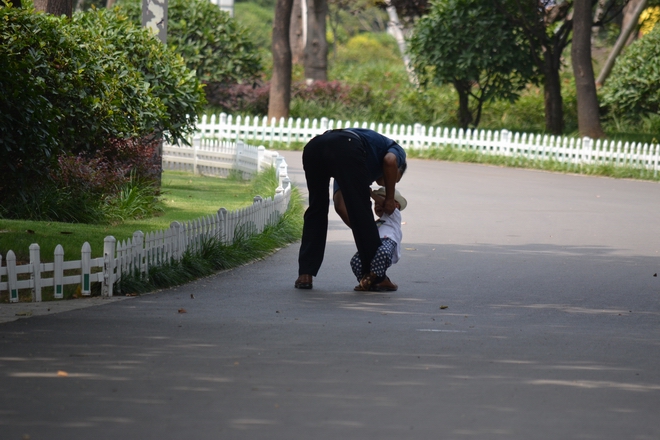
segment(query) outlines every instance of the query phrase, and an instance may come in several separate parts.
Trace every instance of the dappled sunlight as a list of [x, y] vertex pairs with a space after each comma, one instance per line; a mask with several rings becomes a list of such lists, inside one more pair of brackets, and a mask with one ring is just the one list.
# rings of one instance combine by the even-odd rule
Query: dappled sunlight
[[275, 420], [260, 419], [252, 418], [242, 418], [240, 419], [235, 419], [230, 421], [231, 427], [235, 429], [244, 430], [256, 428], [260, 428], [264, 426], [271, 426], [280, 424]]
[[126, 381], [130, 378], [88, 373], [78, 373], [65, 371], [59, 370], [61, 371], [39, 372], [14, 372], [6, 374], [8, 377], [19, 378], [54, 378], [59, 380], [74, 379], [106, 380], [107, 381]]
[[176, 387], [172, 387], [169, 389], [176, 391], [198, 392], [214, 392], [218, 391], [218, 390], [211, 388], [198, 387], [180, 386], [174, 386]]
[[192, 379], [200, 381], [212, 382], [219, 383], [229, 383], [235, 381], [231, 378], [227, 377], [213, 377], [203, 376], [201, 377], [193, 377]]
[[544, 365], [539, 367], [539, 369], [558, 370], [590, 371], [614, 371], [618, 372], [625, 371], [637, 371], [632, 368], [624, 368], [607, 366], [599, 365]]
[[532, 385], [543, 385], [547, 386], [551, 385], [590, 389], [614, 389], [618, 390], [639, 392], [660, 391], [660, 385], [650, 384], [637, 384], [608, 381], [571, 380], [536, 379], [527, 381], [524, 383]]
[[[572, 306], [567, 304], [494, 304], [489, 307], [502, 309], [511, 308], [536, 309], [541, 310], [547, 309], [560, 311], [572, 314], [606, 315], [628, 315], [634, 312], [628, 309], [601, 309]], [[660, 315], [658, 312], [638, 311], [634, 311], [635, 314]]]
[[313, 425], [320, 427], [329, 427], [350, 428], [363, 428], [367, 426], [364, 423], [356, 421], [340, 420], [330, 420], [328, 421], [323, 421]]
[[[478, 438], [483, 438], [483, 436], [489, 436], [494, 435], [501, 436], [511, 436], [516, 433], [512, 430], [498, 429], [494, 428], [490, 429], [484, 428], [479, 429], [461, 429], [455, 430], [451, 433], [458, 435], [466, 436], [470, 436]], [[507, 438], [503, 437], [501, 438]]]

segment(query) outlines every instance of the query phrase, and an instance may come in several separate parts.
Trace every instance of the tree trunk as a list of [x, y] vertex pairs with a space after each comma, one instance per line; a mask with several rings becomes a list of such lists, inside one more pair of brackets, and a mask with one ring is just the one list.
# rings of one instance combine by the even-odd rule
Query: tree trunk
[[107, 9], [111, 9], [114, 5], [115, 4], [115, 0], [106, 0], [106, 7]]
[[73, 4], [72, 0], [35, 0], [34, 3], [35, 10], [43, 12], [57, 16], [65, 15], [71, 18], [73, 10]]
[[459, 103], [458, 118], [460, 127], [467, 130], [472, 122], [472, 115], [469, 108], [469, 95], [471, 84], [467, 81], [454, 81], [454, 87], [458, 94], [459, 98]]
[[591, 0], [575, 0], [573, 18], [573, 36], [571, 52], [573, 72], [575, 79], [577, 99], [578, 126], [580, 135], [592, 138], [600, 138], [604, 136], [599, 117], [599, 107], [594, 76], [591, 54], [591, 27], [592, 23], [591, 12]]
[[[623, 9], [623, 18], [621, 28], [622, 30], [631, 25], [635, 29], [639, 28], [638, 27], [639, 14], [635, 11], [640, 8], [640, 4], [644, 4], [641, 8], [640, 13], [644, 8], [647, 1], [645, 0], [629, 0], [625, 7]], [[626, 38], [626, 46], [632, 43], [637, 37], [637, 32], [631, 32]]]
[[306, 0], [294, 0], [293, 3], [290, 27], [290, 40], [292, 55], [292, 64], [302, 64], [304, 60], [304, 54], [307, 30], [306, 26], [307, 22], [307, 5]]
[[291, 88], [292, 64], [291, 65], [292, 56], [289, 35], [290, 24], [293, 0], [277, 0], [275, 8], [275, 15], [273, 24], [272, 43], [273, 71], [270, 89], [268, 115], [268, 120], [283, 118], [287, 118], [289, 115]]
[[402, 24], [400, 23], [396, 9], [390, 0], [385, 0], [386, 9], [389, 18], [388, 27], [388, 31], [396, 40], [404, 62], [410, 83], [418, 86], [418, 82], [415, 74], [410, 62], [410, 58], [408, 52]]
[[307, 31], [307, 42], [305, 48], [304, 68], [306, 81], [327, 81], [327, 58], [328, 48], [326, 34], [326, 19], [328, 12], [328, 5], [327, 0], [308, 0], [308, 9], [307, 20], [308, 24]]
[[634, 20], [628, 20], [625, 26], [622, 26], [622, 30], [603, 67], [596, 81], [598, 86], [602, 86], [609, 75], [614, 65], [616, 59], [622, 50], [631, 35], [638, 25], [637, 24], [640, 16], [647, 4], [647, 0], [641, 0], [636, 5], [636, 7], [633, 12]]
[[546, 50], [544, 57], [544, 91], [545, 113], [545, 120], [546, 130], [552, 134], [559, 135], [563, 134], [563, 101], [561, 91], [561, 86], [559, 69], [555, 67], [555, 62], [553, 54]]

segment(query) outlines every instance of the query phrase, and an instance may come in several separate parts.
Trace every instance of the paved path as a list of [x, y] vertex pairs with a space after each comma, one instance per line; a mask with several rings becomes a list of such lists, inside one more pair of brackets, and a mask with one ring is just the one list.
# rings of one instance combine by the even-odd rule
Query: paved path
[[[326, 259], [312, 291], [295, 290], [297, 243], [264, 260], [174, 289], [103, 305], [0, 324], [0, 439], [398, 439], [659, 439], [660, 435], [660, 283], [660, 190], [659, 184], [463, 164], [413, 160], [399, 187], [410, 201], [404, 215], [404, 256], [389, 274], [401, 289], [393, 294], [357, 294], [348, 262], [355, 249], [350, 234], [333, 214]], [[294, 180], [303, 181], [299, 153], [285, 152]]]

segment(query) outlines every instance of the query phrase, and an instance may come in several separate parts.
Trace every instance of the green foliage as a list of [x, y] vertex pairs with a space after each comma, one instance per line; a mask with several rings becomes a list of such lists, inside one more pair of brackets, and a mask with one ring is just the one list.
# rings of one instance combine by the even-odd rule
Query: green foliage
[[[15, 218], [43, 218], [70, 221], [88, 221], [104, 217], [99, 213], [90, 212], [76, 219], [74, 213], [101, 206], [102, 201], [94, 191], [81, 194], [78, 187], [60, 185], [57, 178], [62, 172], [60, 159], [67, 156], [77, 157], [87, 162], [116, 139], [149, 136], [182, 139], [193, 129], [196, 116], [203, 106], [203, 91], [195, 76], [187, 70], [182, 60], [157, 41], [146, 31], [129, 23], [125, 17], [102, 10], [76, 14], [72, 20], [37, 13], [29, 7], [19, 9], [0, 6], [0, 144], [0, 175], [4, 176], [0, 189], [0, 216]], [[88, 202], [83, 209], [73, 210], [76, 197], [79, 203]]]
[[[196, 73], [199, 80], [208, 83], [234, 83], [252, 80], [262, 71], [261, 63], [257, 50], [248, 34], [248, 30], [240, 25], [225, 12], [207, 0], [169, 0], [168, 5], [168, 46], [183, 57], [188, 68]], [[124, 0], [118, 4], [128, 15], [134, 23], [141, 23], [141, 0]]]
[[234, 5], [234, 18], [242, 27], [249, 30], [250, 37], [258, 51], [261, 53], [263, 58], [271, 58], [270, 52], [272, 43], [272, 28], [274, 16], [274, 6], [262, 7], [254, 2], [236, 2]]
[[628, 118], [637, 118], [651, 114], [660, 114], [660, 108], [660, 60], [660, 26], [655, 26], [652, 31], [629, 46], [623, 54], [619, 56], [609, 78], [605, 83], [602, 89], [602, 105], [608, 109], [610, 116]]
[[[416, 23], [409, 49], [412, 62], [423, 86], [431, 82], [438, 84], [453, 84], [459, 94], [460, 110], [460, 121], [463, 126], [471, 124], [478, 125], [483, 102], [499, 99], [514, 101], [527, 83], [535, 78], [535, 69], [528, 48], [523, 44], [522, 35], [501, 16], [489, 0], [447, 0], [434, 3], [429, 13]], [[474, 101], [469, 110], [469, 101]]]
[[[103, 43], [113, 53], [122, 56], [121, 62], [126, 63], [124, 69], [114, 72], [118, 78], [122, 78], [133, 70], [137, 73], [141, 82], [147, 85], [146, 96], [129, 96], [130, 100], [125, 105], [123, 116], [145, 121], [140, 126], [140, 131], [131, 134], [140, 136], [155, 133], [173, 142], [185, 140], [188, 135], [194, 131], [196, 117], [201, 111], [204, 101], [202, 87], [192, 71], [188, 70], [184, 60], [153, 37], [148, 30], [137, 26], [117, 10], [110, 11], [103, 9], [74, 15], [73, 24], [88, 31], [90, 40]], [[143, 107], [147, 98], [156, 102], [153, 109]]]

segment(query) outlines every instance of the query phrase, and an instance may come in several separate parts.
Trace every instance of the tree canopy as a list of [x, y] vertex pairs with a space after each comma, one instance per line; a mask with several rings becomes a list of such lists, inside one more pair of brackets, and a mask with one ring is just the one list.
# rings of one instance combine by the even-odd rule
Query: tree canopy
[[642, 38], [634, 42], [617, 60], [610, 77], [602, 89], [602, 105], [606, 107], [611, 115], [621, 117], [637, 117], [647, 114], [660, 114], [660, 67], [660, 26], [656, 25], [651, 31]]
[[[224, 11], [208, 0], [168, 0], [168, 32], [167, 45], [184, 58], [188, 68], [196, 73], [197, 77], [205, 83], [238, 83], [251, 80], [261, 73], [262, 65], [257, 49], [250, 38], [248, 29], [241, 26]], [[141, 20], [141, 0], [124, 0], [118, 3], [120, 8], [124, 9], [134, 23], [139, 24]]]
[[492, 5], [491, 0], [445, 0], [433, 3], [428, 13], [416, 23], [410, 42], [411, 60], [423, 85], [431, 81], [437, 84], [453, 84], [459, 96], [459, 123], [464, 128], [478, 125], [483, 103], [495, 99], [515, 100], [527, 83], [537, 78], [529, 47], [522, 40], [522, 36], [518, 29], [510, 25]]

